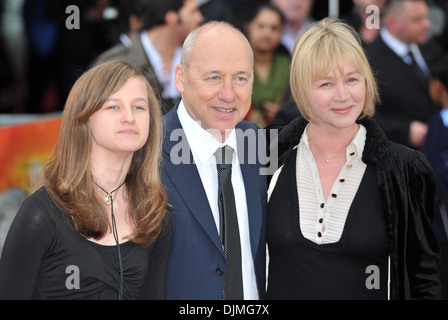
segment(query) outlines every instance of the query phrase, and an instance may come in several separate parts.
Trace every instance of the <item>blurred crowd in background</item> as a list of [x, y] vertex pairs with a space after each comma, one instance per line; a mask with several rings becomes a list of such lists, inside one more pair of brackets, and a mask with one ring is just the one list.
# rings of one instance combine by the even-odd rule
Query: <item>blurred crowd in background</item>
[[[0, 113], [43, 113], [62, 110], [65, 99], [75, 79], [91, 65], [98, 55], [120, 42], [120, 35], [125, 34], [138, 27], [130, 24], [130, 17], [135, 16], [133, 0], [0, 0]], [[268, 3], [270, 0], [199, 0], [200, 9], [204, 17], [204, 22], [211, 20], [225, 20], [243, 29], [254, 7], [261, 3]], [[448, 5], [445, 0], [428, 1], [431, 6], [439, 9], [432, 14], [433, 24], [431, 37], [437, 37], [444, 49], [448, 48], [447, 32], [442, 32], [447, 29], [443, 15], [447, 10]], [[303, 10], [302, 17], [307, 23], [328, 16], [330, 3], [326, 0], [300, 0]], [[357, 12], [358, 3], [368, 3], [375, 4], [385, 2], [374, 0], [338, 0], [339, 17], [345, 18], [355, 26], [361, 26], [361, 20]], [[69, 5], [76, 5], [80, 11], [80, 29], [68, 29], [65, 24], [71, 13], [65, 11]], [[368, 30], [366, 37], [376, 36], [376, 32]]]
[[[133, 0], [0, 0], [0, 113], [43, 113], [62, 110], [68, 92], [77, 77], [90, 66], [97, 56], [120, 41], [120, 35], [130, 30], [129, 17], [133, 15]], [[256, 0], [199, 0], [200, 8], [205, 20], [224, 20], [241, 27], [253, 7], [260, 3], [270, 1]], [[307, 18], [315, 20], [328, 16], [328, 1], [318, 0], [312, 5]], [[70, 5], [76, 5], [80, 11], [80, 29], [67, 29], [65, 23], [71, 12], [66, 13], [66, 8]], [[344, 15], [351, 11], [353, 4], [351, 0], [341, 0], [339, 6], [339, 14]]]

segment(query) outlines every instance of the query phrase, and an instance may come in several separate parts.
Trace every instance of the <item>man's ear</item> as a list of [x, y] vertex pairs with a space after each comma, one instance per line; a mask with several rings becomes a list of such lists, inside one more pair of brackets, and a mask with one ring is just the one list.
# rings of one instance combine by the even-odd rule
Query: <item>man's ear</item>
[[178, 91], [182, 94], [184, 90], [184, 79], [185, 75], [184, 70], [181, 64], [178, 64], [175, 69], [175, 84]]
[[165, 23], [169, 26], [175, 26], [179, 24], [180, 18], [179, 13], [173, 10], [169, 10], [165, 15]]
[[439, 103], [441, 102], [441, 98], [443, 93], [443, 88], [442, 83], [437, 79], [435, 79], [430, 82], [430, 84], [429, 89], [431, 98], [434, 102]]

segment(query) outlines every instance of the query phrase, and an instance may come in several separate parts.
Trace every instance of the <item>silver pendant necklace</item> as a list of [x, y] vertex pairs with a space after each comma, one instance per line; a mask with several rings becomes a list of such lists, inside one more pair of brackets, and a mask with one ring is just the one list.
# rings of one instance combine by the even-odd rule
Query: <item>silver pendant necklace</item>
[[124, 185], [125, 181], [125, 179], [117, 188], [110, 192], [108, 192], [103, 188], [95, 182], [95, 183], [100, 189], [106, 193], [104, 200], [106, 204], [111, 204], [111, 212], [112, 228], [113, 234], [117, 247], [117, 251], [120, 273], [120, 281], [119, 294], [118, 299], [122, 301], [123, 289], [123, 269], [121, 253], [117, 227], [113, 209], [113, 201], [112, 194], [118, 190]]

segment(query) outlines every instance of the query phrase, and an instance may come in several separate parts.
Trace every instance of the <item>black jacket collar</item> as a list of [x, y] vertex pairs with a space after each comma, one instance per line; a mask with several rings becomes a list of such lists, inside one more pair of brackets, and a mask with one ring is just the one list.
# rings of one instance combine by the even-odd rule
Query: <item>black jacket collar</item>
[[[390, 150], [389, 148], [390, 142], [382, 130], [372, 119], [367, 118], [357, 121], [357, 122], [365, 127], [367, 131], [366, 142], [362, 160], [367, 164], [372, 164], [383, 167], [385, 169], [390, 168], [391, 165], [390, 160]], [[278, 140], [279, 167], [283, 164], [290, 151], [299, 143], [302, 135], [308, 123], [305, 119], [299, 116], [299, 117], [292, 121], [279, 132]]]

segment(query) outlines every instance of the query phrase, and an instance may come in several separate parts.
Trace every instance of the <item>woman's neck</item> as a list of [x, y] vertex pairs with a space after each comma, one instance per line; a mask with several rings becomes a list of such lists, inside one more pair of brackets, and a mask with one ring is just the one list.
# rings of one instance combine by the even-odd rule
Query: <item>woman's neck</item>
[[359, 129], [359, 125], [355, 123], [351, 126], [343, 129], [335, 129], [333, 130], [324, 128], [310, 123], [307, 130], [307, 134], [309, 142], [316, 149], [322, 154], [332, 154], [345, 153], [345, 151], [348, 146], [352, 141]]
[[125, 179], [129, 170], [130, 165], [132, 160], [132, 156], [122, 157], [110, 157], [92, 156], [92, 172], [96, 183], [104, 189], [109, 192], [113, 190], [119, 186]]
[[254, 50], [254, 58], [255, 64], [263, 65], [267, 65], [272, 63], [272, 58], [274, 54], [274, 51], [270, 51]]
[[269, 78], [269, 75], [271, 71], [273, 58], [273, 52], [271, 51], [257, 51], [259, 52], [254, 52], [254, 59], [255, 63], [254, 65], [254, 69], [257, 74], [257, 76], [262, 83], [267, 83]]

